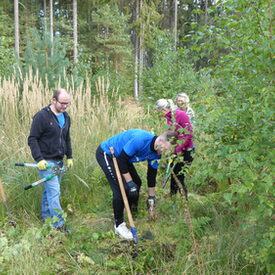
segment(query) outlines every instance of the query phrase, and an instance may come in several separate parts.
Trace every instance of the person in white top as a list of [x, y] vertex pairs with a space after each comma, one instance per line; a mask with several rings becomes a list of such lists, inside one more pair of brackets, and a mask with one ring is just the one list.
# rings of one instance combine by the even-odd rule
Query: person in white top
[[180, 110], [184, 111], [189, 117], [191, 122], [193, 122], [195, 115], [194, 111], [191, 107], [190, 104], [190, 100], [188, 95], [184, 93], [179, 93], [176, 97], [176, 104]]

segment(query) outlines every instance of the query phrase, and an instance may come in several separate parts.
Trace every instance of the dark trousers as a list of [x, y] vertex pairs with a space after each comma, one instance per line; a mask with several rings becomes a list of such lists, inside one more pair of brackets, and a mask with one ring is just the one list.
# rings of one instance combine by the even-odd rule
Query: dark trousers
[[[102, 150], [100, 146], [97, 149], [96, 154], [96, 158], [98, 163], [104, 172], [113, 193], [113, 205], [114, 215], [116, 226], [120, 225], [124, 220], [123, 212], [124, 210], [124, 204], [119, 185], [112, 157], [107, 154]], [[142, 183], [140, 178], [133, 164], [129, 162], [128, 165], [128, 170], [132, 178], [135, 183], [139, 188], [140, 189]], [[123, 177], [122, 175], [122, 178], [124, 186], [127, 195], [127, 186]], [[138, 197], [136, 201], [129, 201], [130, 206], [133, 203], [137, 204], [138, 202]]]
[[[187, 199], [187, 188], [184, 181], [185, 179], [185, 173], [184, 168], [185, 170], [186, 165], [190, 165], [193, 160], [192, 154], [193, 150], [191, 151], [183, 151], [183, 154], [184, 160], [185, 161], [176, 163], [173, 170], [180, 182], [185, 192], [186, 197]], [[172, 174], [171, 176], [171, 180], [170, 191], [171, 195], [173, 195], [177, 193], [178, 189], [179, 189], [175, 179], [174, 178]]]

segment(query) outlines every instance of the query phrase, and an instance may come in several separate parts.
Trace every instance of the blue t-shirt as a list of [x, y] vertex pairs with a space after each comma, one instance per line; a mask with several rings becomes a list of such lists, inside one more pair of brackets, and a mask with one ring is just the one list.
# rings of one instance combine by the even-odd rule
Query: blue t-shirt
[[60, 128], [64, 128], [63, 127], [65, 123], [65, 118], [63, 113], [62, 113], [58, 115], [55, 115], [58, 121]]
[[111, 155], [109, 147], [114, 147], [115, 155], [116, 157], [120, 155], [123, 149], [130, 158], [131, 163], [144, 161], [147, 160], [154, 169], [157, 169], [159, 163], [155, 160], [161, 159], [161, 155], [158, 155], [156, 151], [151, 149], [151, 143], [155, 136], [151, 133], [147, 131], [139, 129], [133, 129], [120, 133], [101, 143], [101, 149], [108, 154]]

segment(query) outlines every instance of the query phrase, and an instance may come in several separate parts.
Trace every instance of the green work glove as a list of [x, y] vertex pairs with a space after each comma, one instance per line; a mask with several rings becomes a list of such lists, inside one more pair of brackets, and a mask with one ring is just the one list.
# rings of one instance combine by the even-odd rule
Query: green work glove
[[73, 159], [67, 159], [67, 164], [68, 168], [72, 168], [73, 166]]
[[47, 169], [46, 165], [47, 167], [49, 165], [46, 160], [42, 159], [44, 160], [39, 161], [37, 164], [37, 168], [40, 170], [46, 170]]

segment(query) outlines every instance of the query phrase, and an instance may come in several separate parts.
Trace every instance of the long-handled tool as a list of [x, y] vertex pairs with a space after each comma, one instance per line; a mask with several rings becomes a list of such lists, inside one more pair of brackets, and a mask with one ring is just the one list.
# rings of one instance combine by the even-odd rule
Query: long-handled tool
[[4, 186], [0, 177], [0, 191], [2, 200], [4, 205], [6, 209], [7, 215], [8, 215], [10, 219], [8, 223], [9, 224], [15, 227], [16, 226], [16, 222], [15, 221], [11, 219], [11, 215], [7, 202], [6, 195], [4, 190]]
[[[29, 163], [15, 163], [15, 166], [28, 167], [30, 167], [37, 168], [37, 164]], [[46, 165], [46, 168], [52, 168], [52, 166], [50, 165]]]
[[27, 190], [32, 188], [39, 184], [47, 181], [51, 179], [56, 176], [55, 174], [52, 174], [48, 175], [48, 176], [37, 181], [29, 185], [24, 187], [24, 190]]
[[108, 148], [110, 149], [112, 156], [116, 173], [118, 179], [119, 185], [123, 200], [124, 204], [127, 214], [130, 226], [131, 231], [133, 236], [133, 240], [136, 244], [137, 242], [137, 231], [135, 227], [131, 211], [129, 205], [126, 193], [124, 187], [121, 175], [114, 152], [114, 148], [112, 147]]
[[173, 170], [171, 170], [172, 175], [175, 181], [178, 186], [180, 193], [180, 194], [185, 196], [186, 201], [188, 201], [188, 191], [186, 186], [184, 182], [182, 183], [184, 184], [181, 184], [177, 176]]
[[[25, 187], [24, 186], [24, 190], [27, 190], [32, 188], [39, 184], [47, 181], [60, 174], [61, 173], [65, 172], [69, 169], [66, 167], [52, 166], [48, 165], [45, 167], [50, 168], [53, 170], [53, 173]], [[15, 166], [28, 167], [30, 167], [37, 168], [37, 164], [23, 163], [15, 163]]]
[[171, 175], [171, 173], [173, 170], [175, 166], [175, 163], [172, 164], [172, 167], [171, 165], [171, 161], [169, 161], [169, 162], [166, 169], [166, 174], [164, 178], [162, 187], [165, 188], [168, 181]]
[[174, 171], [172, 171], [172, 176], [174, 177], [176, 184], [177, 184], [180, 191], [180, 193], [183, 198], [184, 195], [185, 199], [184, 208], [185, 215], [185, 219], [188, 226], [191, 239], [192, 239], [193, 245], [194, 255], [195, 253], [197, 264], [198, 264], [199, 272], [200, 275], [203, 274], [202, 271], [202, 262], [200, 257], [199, 248], [197, 241], [195, 237], [194, 231], [193, 227], [191, 214], [189, 209], [188, 204], [187, 192], [181, 184], [181, 183]]

